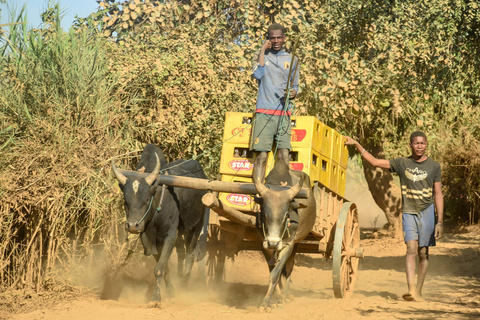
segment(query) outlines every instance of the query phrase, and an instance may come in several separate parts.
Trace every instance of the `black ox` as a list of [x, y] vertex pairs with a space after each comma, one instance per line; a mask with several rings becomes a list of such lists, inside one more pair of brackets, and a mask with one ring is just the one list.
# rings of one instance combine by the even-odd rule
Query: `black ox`
[[[126, 214], [126, 231], [140, 235], [145, 255], [153, 255], [157, 262], [154, 272], [156, 279], [155, 288], [152, 297], [153, 302], [161, 302], [160, 285], [163, 277], [168, 295], [172, 296], [175, 292], [169, 276], [168, 262], [175, 244], [177, 244], [178, 264], [178, 274], [182, 276], [183, 285], [187, 285], [194, 260], [199, 236], [203, 226], [204, 209], [201, 199], [205, 191], [173, 187], [166, 187], [159, 184], [158, 177], [162, 168], [162, 174], [193, 177], [207, 179], [199, 163], [193, 160], [188, 161], [180, 160], [167, 164], [161, 150], [153, 144], [145, 146], [135, 172], [131, 171], [118, 170], [112, 159], [112, 167], [124, 196], [124, 206]], [[186, 269], [183, 275], [183, 263]]]
[[[262, 251], [267, 261], [270, 272], [269, 287], [260, 307], [261, 310], [270, 310], [272, 297], [275, 293], [276, 302], [281, 304], [287, 298], [294, 264], [294, 259], [298, 245], [310, 232], [315, 222], [316, 208], [313, 193], [310, 191], [307, 199], [294, 199], [303, 187], [310, 189], [310, 179], [308, 175], [300, 171], [289, 170], [288, 165], [283, 161], [278, 161], [273, 169], [266, 178], [266, 184], [262, 184], [258, 178], [254, 177], [255, 186], [261, 198], [256, 200], [261, 204], [261, 211], [257, 214], [256, 227], [263, 241]], [[275, 185], [294, 186], [286, 190], [278, 190], [270, 189], [265, 185]], [[282, 274], [286, 281], [282, 289], [281, 279]]]

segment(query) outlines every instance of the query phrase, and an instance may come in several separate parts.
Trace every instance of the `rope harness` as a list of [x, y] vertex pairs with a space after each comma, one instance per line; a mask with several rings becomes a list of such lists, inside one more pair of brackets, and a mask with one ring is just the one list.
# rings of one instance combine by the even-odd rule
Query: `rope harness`
[[166, 186], [164, 183], [162, 186], [162, 191], [158, 206], [157, 205], [156, 211], [157, 213], [161, 211], [164, 195], [166, 187]]
[[[163, 184], [162, 187], [162, 191], [159, 203], [156, 209], [156, 211], [157, 213], [161, 211], [162, 205], [163, 200], [166, 187], [167, 186]], [[138, 221], [137, 220], [136, 224], [139, 224], [143, 222], [149, 212], [151, 208], [154, 197], [154, 195], [152, 195], [149, 206], [142, 218]]]
[[[288, 211], [283, 215], [287, 216], [287, 219], [285, 220], [285, 224], [281, 239], [283, 240], [285, 237], [285, 233], [287, 233], [289, 239], [291, 236], [288, 227], [288, 226], [290, 222], [289, 215], [289, 211]], [[262, 227], [264, 238], [264, 239], [268, 238], [266, 236], [265, 228], [265, 224], [262, 220]]]

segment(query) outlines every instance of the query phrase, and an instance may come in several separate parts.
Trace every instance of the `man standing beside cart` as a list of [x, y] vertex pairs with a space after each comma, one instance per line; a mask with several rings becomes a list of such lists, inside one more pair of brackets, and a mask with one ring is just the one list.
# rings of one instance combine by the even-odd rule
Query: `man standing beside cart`
[[[429, 263], [429, 246], [435, 246], [435, 239], [440, 239], [443, 234], [443, 213], [444, 205], [441, 187], [441, 171], [439, 163], [433, 160], [425, 154], [427, 143], [427, 136], [422, 131], [414, 131], [410, 137], [411, 156], [391, 160], [377, 159], [367, 151], [356, 141], [349, 137], [345, 137], [345, 145], [354, 145], [364, 159], [372, 166], [391, 170], [399, 175], [402, 192], [402, 222], [404, 238], [407, 247], [406, 252], [406, 271], [408, 290], [402, 297], [408, 301], [422, 301], [422, 290]], [[416, 287], [415, 280], [416, 258], [418, 254], [418, 273]], [[435, 212], [436, 211], [437, 222], [435, 225]]]
[[[291, 148], [291, 132], [290, 117], [291, 113], [288, 101], [296, 96], [298, 91], [299, 73], [298, 58], [292, 59], [292, 55], [284, 50], [284, 45], [287, 40], [284, 27], [276, 22], [268, 27], [268, 39], [263, 44], [258, 54], [257, 62], [254, 67], [253, 74], [259, 85], [257, 99], [255, 119], [250, 149], [257, 152], [254, 168], [253, 176], [260, 178], [263, 184], [268, 154], [272, 150], [273, 142], [275, 138], [278, 160], [289, 163], [289, 152]], [[286, 92], [287, 87], [291, 89]]]

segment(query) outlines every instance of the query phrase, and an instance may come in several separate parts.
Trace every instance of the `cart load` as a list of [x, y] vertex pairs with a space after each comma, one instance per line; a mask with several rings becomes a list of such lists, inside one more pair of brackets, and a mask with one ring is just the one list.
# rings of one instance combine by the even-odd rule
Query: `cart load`
[[[312, 116], [291, 116], [291, 134], [290, 169], [306, 172], [310, 177], [312, 185], [317, 182], [330, 191], [344, 198], [348, 155], [348, 149], [342, 142], [342, 137], [336, 130], [331, 128]], [[250, 143], [252, 123], [254, 119], [252, 113], [227, 112], [225, 122], [223, 138], [224, 142], [221, 154], [220, 169], [222, 176], [221, 181], [252, 182], [253, 168], [255, 160], [255, 153], [249, 149]], [[220, 193], [219, 198], [230, 206], [242, 211], [252, 211], [254, 203], [251, 195], [231, 193]], [[270, 152], [267, 164], [266, 175], [274, 167], [274, 152]]]

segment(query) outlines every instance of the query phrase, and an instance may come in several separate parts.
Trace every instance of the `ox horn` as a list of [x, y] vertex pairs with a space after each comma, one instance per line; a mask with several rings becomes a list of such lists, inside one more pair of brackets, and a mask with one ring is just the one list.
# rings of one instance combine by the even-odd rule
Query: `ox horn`
[[256, 178], [254, 182], [255, 188], [256, 186], [257, 191], [260, 195], [260, 196], [264, 197], [265, 193], [269, 190], [268, 189], [264, 184], [260, 182], [260, 178]]
[[126, 181], [127, 181], [127, 177], [121, 173], [120, 172], [117, 168], [114, 162], [114, 159], [112, 159], [112, 168], [114, 173], [116, 177], [120, 183], [121, 185], [125, 185]]
[[154, 169], [145, 179], [148, 184], [148, 185], [152, 185], [155, 181], [160, 171], [160, 163], [159, 158], [157, 153], [155, 153], [156, 159], [156, 165]]
[[303, 184], [303, 177], [302, 177], [299, 182], [299, 183], [292, 187], [288, 190], [288, 195], [290, 199], [294, 199], [295, 196], [301, 191]]

